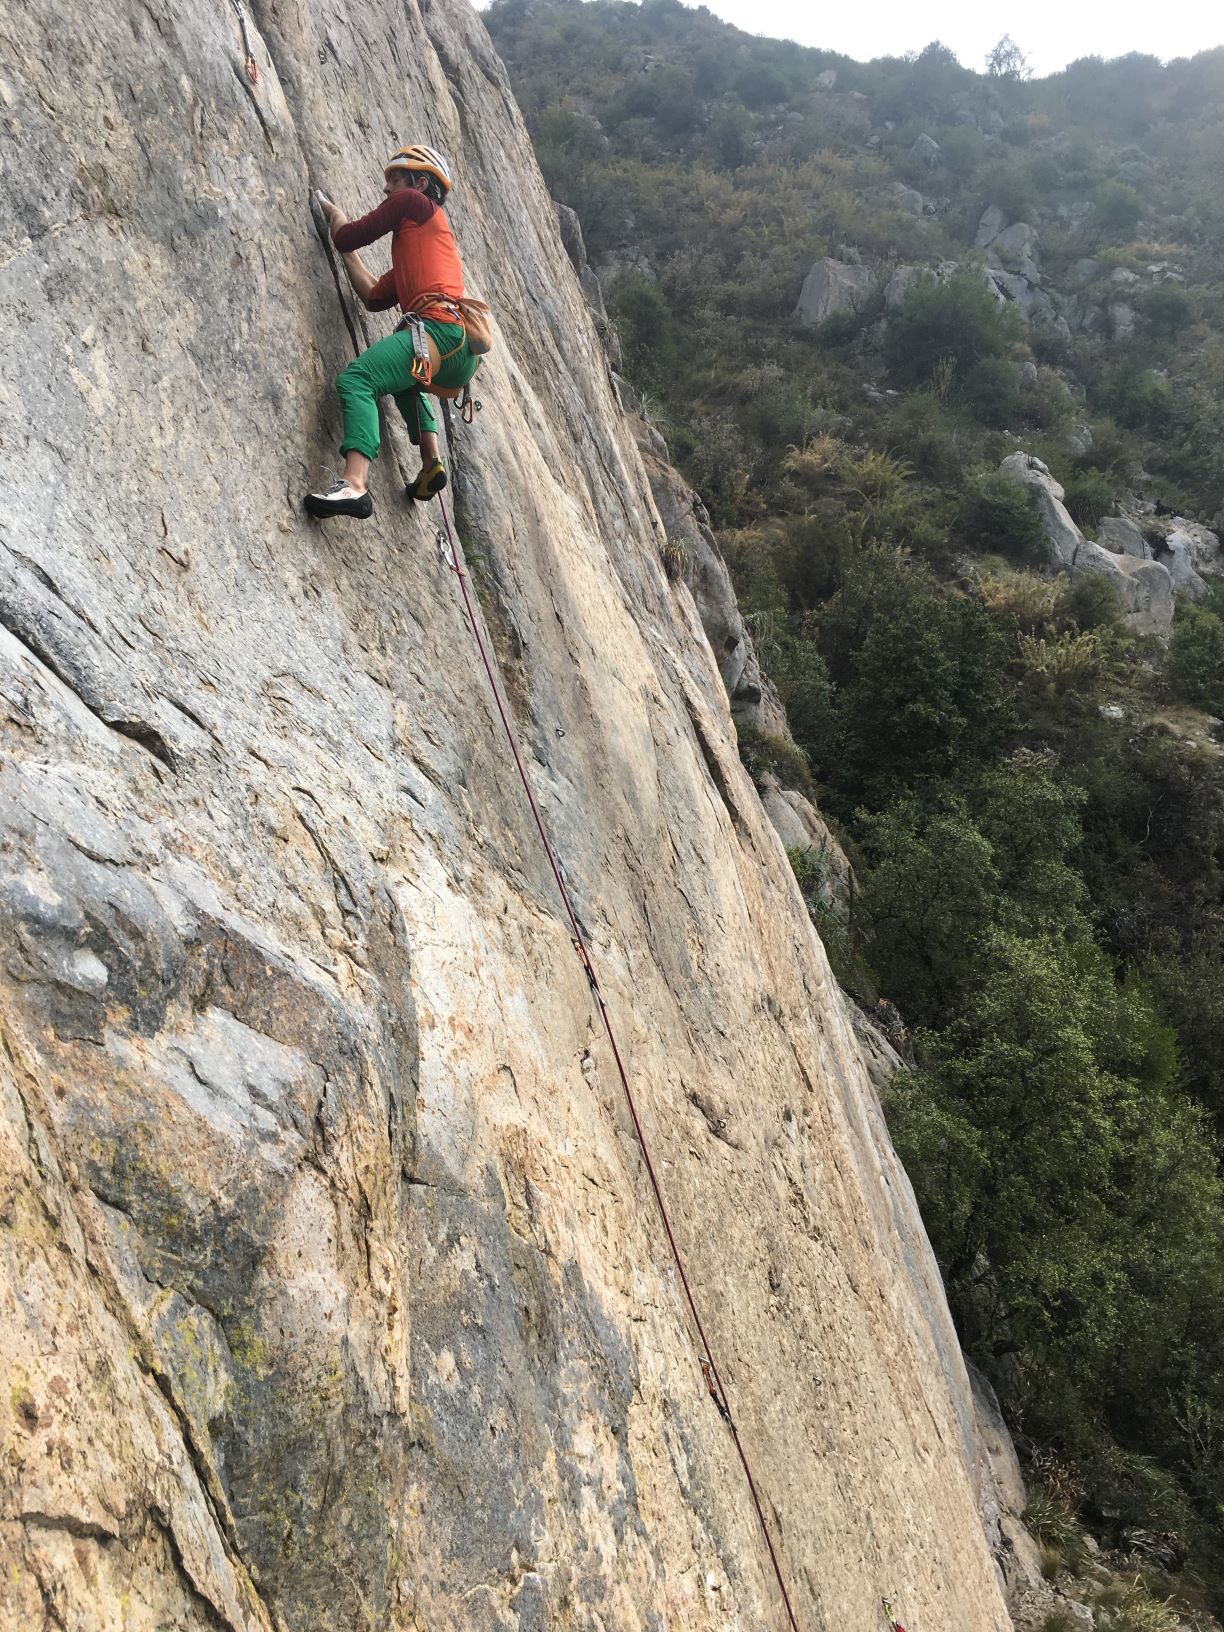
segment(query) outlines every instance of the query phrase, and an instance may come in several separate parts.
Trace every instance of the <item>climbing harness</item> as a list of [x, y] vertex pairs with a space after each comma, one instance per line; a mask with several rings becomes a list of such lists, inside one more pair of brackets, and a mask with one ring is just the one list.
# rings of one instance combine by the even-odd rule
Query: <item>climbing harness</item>
[[468, 575], [459, 551], [444, 498], [437, 494], [443, 525], [436, 535], [440, 554], [457, 578], [467, 618], [540, 841], [568, 919], [572, 943], [598, 1007], [662, 1226], [701, 1348], [700, 1367], [708, 1391], [731, 1435], [757, 1516], [791, 1631], [800, 1631], [761, 1500], [704, 1327], [682, 1255], [674, 1233], [645, 1132], [609, 1014], [587, 944], [527, 773], [471, 596]]

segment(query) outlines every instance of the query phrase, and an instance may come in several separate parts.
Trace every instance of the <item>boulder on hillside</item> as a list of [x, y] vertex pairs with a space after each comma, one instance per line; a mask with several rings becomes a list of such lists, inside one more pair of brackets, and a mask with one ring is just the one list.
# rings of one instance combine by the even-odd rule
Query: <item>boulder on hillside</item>
[[826, 69], [816, 77], [815, 84], [818, 89], [831, 91], [835, 88], [837, 79], [837, 71], [833, 69]]
[[1087, 283], [1096, 278], [1102, 270], [1102, 262], [1094, 258], [1088, 257], [1082, 257], [1074, 263], [1071, 269], [1071, 275], [1078, 283]]
[[924, 200], [921, 192], [899, 181], [894, 184], [893, 195], [896, 205], [904, 212], [919, 218], [923, 213], [924, 207]]
[[1198, 570], [1196, 553], [1193, 543], [1184, 532], [1174, 531], [1167, 536], [1163, 544], [1159, 547], [1157, 559], [1169, 572], [1176, 593], [1192, 601], [1204, 600], [1210, 592], [1208, 584]]
[[1171, 545], [1177, 539], [1179, 547], [1184, 544], [1196, 572], [1204, 578], [1224, 576], [1224, 553], [1219, 536], [1204, 526], [1181, 517], [1174, 517], [1172, 527], [1167, 537], [1166, 546]]
[[835, 312], [857, 312], [871, 293], [874, 281], [871, 269], [826, 257], [813, 265], [804, 283], [795, 312], [802, 322], [809, 325], [821, 322]]
[[1141, 560], [1152, 558], [1152, 551], [1139, 527], [1130, 517], [1105, 517], [1097, 525], [1097, 542], [1112, 553], [1131, 557]]
[[1085, 538], [1063, 505], [1064, 490], [1041, 460], [1020, 451], [1004, 458], [1000, 467], [1001, 473], [1029, 490], [1035, 497], [1052, 564], [1074, 576], [1088, 572], [1108, 578], [1117, 591], [1127, 621], [1140, 633], [1166, 635], [1172, 623], [1174, 580], [1161, 562], [1114, 554]]
[[1015, 304], [1026, 320], [1035, 312], [1052, 310], [1052, 303], [1049, 295], [1034, 282], [1021, 274], [994, 267], [986, 267], [985, 272], [986, 283], [1002, 304]]
[[923, 165], [929, 170], [937, 169], [943, 165], [943, 151], [939, 144], [924, 132], [917, 137], [909, 150], [908, 157], [912, 160]]
[[935, 275], [929, 268], [916, 265], [899, 265], [892, 271], [884, 290], [884, 301], [886, 309], [891, 310], [898, 306], [912, 287], [921, 280], [930, 278]]
[[1108, 308], [1108, 320], [1111, 337], [1115, 340], [1126, 340], [1132, 338], [1135, 332], [1137, 316], [1134, 308], [1125, 302], [1112, 302]]
[[1065, 491], [1041, 460], [1022, 452], [1017, 452], [1005, 457], [1000, 466], [1001, 473], [1013, 481], [1028, 488], [1035, 498], [1052, 563], [1067, 568], [1072, 566], [1084, 541], [1083, 535], [1063, 505]]
[[975, 246], [979, 248], [987, 248], [1008, 225], [1008, 218], [998, 205], [989, 205], [980, 218], [975, 237]]
[[1021, 276], [1033, 283], [1040, 283], [1039, 244], [1037, 232], [1030, 224], [1017, 222], [999, 233], [989, 244], [988, 259], [992, 259], [1005, 269]]

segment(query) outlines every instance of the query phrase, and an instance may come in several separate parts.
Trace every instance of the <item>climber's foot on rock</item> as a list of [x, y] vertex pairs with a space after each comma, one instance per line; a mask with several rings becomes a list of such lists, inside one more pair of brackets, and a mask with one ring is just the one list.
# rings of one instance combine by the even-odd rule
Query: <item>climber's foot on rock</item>
[[447, 486], [447, 477], [445, 469], [440, 460], [436, 459], [424, 466], [415, 481], [406, 485], [406, 494], [410, 499], [420, 502], [427, 502]]
[[373, 512], [373, 500], [368, 492], [358, 491], [342, 478], [333, 482], [326, 491], [307, 494], [304, 506], [312, 516], [323, 518], [340, 515], [366, 520]]

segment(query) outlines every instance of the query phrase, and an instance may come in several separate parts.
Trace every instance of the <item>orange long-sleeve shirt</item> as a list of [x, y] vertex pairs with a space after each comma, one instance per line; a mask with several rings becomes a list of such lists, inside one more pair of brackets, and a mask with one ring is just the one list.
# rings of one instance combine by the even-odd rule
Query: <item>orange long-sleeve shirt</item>
[[[352, 253], [392, 233], [392, 268], [378, 280], [364, 302], [369, 310], [385, 310], [397, 305], [407, 311], [423, 294], [438, 294], [461, 300], [464, 295], [463, 269], [454, 237], [444, 210], [421, 192], [402, 187], [391, 194], [373, 211], [332, 231], [333, 241], [340, 253]], [[447, 321], [451, 318], [445, 307], [428, 307], [421, 315]]]

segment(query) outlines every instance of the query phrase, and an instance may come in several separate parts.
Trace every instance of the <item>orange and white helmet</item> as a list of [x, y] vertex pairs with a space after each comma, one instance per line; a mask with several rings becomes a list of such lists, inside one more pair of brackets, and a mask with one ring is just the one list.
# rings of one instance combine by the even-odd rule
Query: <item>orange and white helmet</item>
[[388, 176], [394, 171], [401, 170], [416, 174], [427, 174], [436, 179], [440, 186], [444, 197], [452, 190], [453, 182], [448, 160], [435, 149], [423, 143], [404, 147], [393, 154], [386, 164], [384, 172]]

